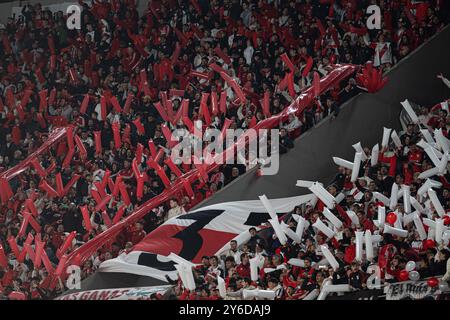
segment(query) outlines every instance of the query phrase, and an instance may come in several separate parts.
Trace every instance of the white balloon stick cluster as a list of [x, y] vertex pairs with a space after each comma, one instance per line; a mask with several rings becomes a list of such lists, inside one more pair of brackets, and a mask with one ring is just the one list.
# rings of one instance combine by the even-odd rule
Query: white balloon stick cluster
[[297, 223], [296, 231], [295, 232], [300, 239], [302, 239], [304, 231], [310, 226], [310, 223], [306, 219], [301, 216], [296, 214], [292, 214], [292, 216]]
[[325, 300], [329, 293], [333, 293], [335, 292], [337, 293], [350, 292], [351, 290], [350, 286], [347, 284], [332, 285], [331, 283], [332, 283], [331, 279], [326, 279], [320, 291], [320, 293], [318, 297], [317, 296], [317, 300]]
[[370, 230], [364, 231], [355, 231], [355, 260], [359, 262], [363, 262], [363, 255], [364, 251], [363, 248], [363, 244], [365, 247], [365, 256], [368, 261], [372, 261], [374, 258], [374, 245], [382, 240], [380, 235], [372, 235]]
[[351, 180], [352, 182], [356, 181], [357, 178], [359, 173], [361, 162], [363, 158], [367, 158], [363, 150], [360, 152], [356, 152], [354, 157], [354, 161], [352, 162], [343, 159], [338, 157], [333, 157], [333, 161], [339, 166], [352, 170]]
[[251, 289], [244, 289], [243, 292], [243, 298], [246, 299], [257, 298], [264, 299], [268, 299], [273, 300], [276, 296], [276, 292], [271, 290]]
[[419, 120], [416, 114], [412, 108], [408, 100], [409, 99], [405, 99], [401, 104], [411, 119], [413, 123], [417, 124], [418, 122], [419, 124]]
[[167, 257], [170, 259], [174, 262], [176, 263], [175, 266], [179, 274], [179, 276], [182, 282], [184, 287], [191, 291], [196, 289], [196, 286], [192, 270], [192, 268], [196, 265], [192, 263], [177, 255], [173, 253], [172, 253]]
[[218, 285], [217, 287], [219, 291], [220, 296], [223, 298], [227, 297], [226, 296], [226, 287], [225, 282], [223, 278], [219, 276], [217, 276]]
[[316, 182], [314, 182], [309, 188], [314, 194], [316, 196], [330, 209], [332, 209], [335, 207], [336, 201], [335, 197], [328, 192], [320, 183]]
[[262, 267], [264, 262], [264, 258], [262, 256], [258, 255], [256, 255], [256, 256], [250, 259], [249, 260], [250, 266], [250, 270], [251, 280], [253, 281], [257, 281], [259, 277], [258, 273], [258, 269]]
[[271, 218], [271, 219], [268, 220], [272, 226], [276, 235], [278, 238], [281, 244], [283, 245], [287, 242], [287, 238], [285, 233], [283, 229], [278, 220], [278, 217], [272, 205], [266, 195], [263, 195], [258, 197], [261, 201], [263, 205], [269, 214]]

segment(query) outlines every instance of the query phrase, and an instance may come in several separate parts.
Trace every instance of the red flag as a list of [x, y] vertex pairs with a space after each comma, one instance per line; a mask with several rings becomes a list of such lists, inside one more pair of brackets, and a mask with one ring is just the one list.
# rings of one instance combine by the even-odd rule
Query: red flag
[[140, 135], [144, 135], [145, 133], [145, 129], [140, 120], [140, 117], [137, 117], [136, 119], [132, 121], [133, 123], [136, 127], [137, 131]]
[[112, 221], [112, 224], [115, 224], [119, 222], [125, 212], [126, 207], [127, 206], [123, 204], [118, 210], [114, 217]]
[[5, 34], [4, 32], [2, 39], [3, 47], [6, 54], [10, 55], [12, 52], [11, 44], [10, 43], [9, 39], [6, 32]]
[[95, 143], [96, 150], [96, 154], [98, 155], [102, 153], [102, 148], [101, 135], [101, 131], [94, 131]]
[[69, 182], [64, 187], [63, 191], [63, 195], [66, 195], [70, 189], [78, 180], [81, 176], [77, 174], [74, 174]]
[[322, 37], [325, 36], [326, 32], [325, 33], [325, 29], [320, 19], [318, 18], [317, 17], [316, 21], [318, 28]]
[[15, 256], [18, 261], [18, 262], [23, 262], [23, 260], [21, 261], [19, 259], [20, 255], [20, 251], [17, 244], [15, 237], [11, 235], [7, 240], [10, 248], [12, 252], [13, 252]]
[[193, 122], [188, 118], [190, 117], [184, 116], [183, 115], [183, 119], [182, 119], [185, 126], [188, 128], [189, 132], [193, 133], [194, 129], [194, 127]]
[[212, 93], [211, 91], [211, 110], [213, 115], [215, 116], [219, 114], [218, 103], [218, 99], [217, 94], [214, 90]]
[[32, 213], [34, 217], [36, 217], [38, 216], [38, 212], [34, 204], [34, 201], [31, 199], [26, 199], [25, 201], [25, 205], [28, 210]]
[[121, 140], [119, 124], [118, 122], [114, 122], [112, 125], [112, 128], [114, 140], [115, 148], [118, 149], [120, 148], [122, 143]]
[[42, 253], [42, 261], [45, 267], [49, 274], [50, 275], [52, 275], [54, 271], [53, 265], [51, 263], [47, 255], [45, 250], [43, 250]]
[[86, 230], [89, 232], [92, 230], [92, 227], [90, 219], [90, 215], [88, 211], [88, 209], [86, 205], [82, 206], [80, 208], [82, 215]]
[[137, 182], [136, 197], [139, 199], [141, 199], [143, 195], [144, 177], [144, 175], [140, 173], [137, 162], [136, 158], [134, 158], [132, 162], [132, 168]]
[[2, 245], [0, 243], [0, 266], [4, 268], [6, 268], [8, 265], [8, 258], [7, 258], [4, 250]]
[[35, 254], [34, 265], [37, 269], [38, 268], [41, 266], [42, 260], [42, 254], [44, 250], [44, 248], [45, 242], [44, 242], [40, 240], [36, 240], [35, 243], [36, 252]]
[[220, 58], [228, 65], [231, 65], [232, 62], [230, 57], [222, 51], [222, 50], [219, 45], [217, 45], [214, 50], [214, 53]]
[[122, 111], [122, 109], [116, 97], [114, 96], [112, 96], [109, 100], [114, 109], [117, 113], [121, 113]]
[[198, 2], [198, 0], [192, 0], [190, 1], [192, 5], [193, 5], [195, 9], [198, 13], [198, 14], [202, 14], [201, 8]]
[[102, 121], [106, 121], [107, 115], [107, 101], [105, 96], [103, 95], [102, 95], [100, 100], [101, 106], [101, 115]]
[[222, 72], [226, 72], [226, 70], [214, 63], [211, 63], [209, 66], [211, 69], [220, 74]]
[[184, 47], [188, 41], [188, 39], [179, 29], [175, 28], [174, 29], [174, 30], [176, 34], [178, 39], [181, 43], [182, 46]]
[[78, 135], [75, 135], [74, 138], [76, 144], [79, 150], [80, 154], [80, 159], [81, 159], [85, 160], [87, 157], [87, 152], [85, 147], [81, 139]]
[[158, 163], [160, 162], [164, 154], [164, 150], [160, 148], [157, 153], [156, 157], [154, 159], [155, 162]]
[[50, 55], [55, 55], [56, 53], [54, 43], [53, 37], [51, 36], [49, 36], [48, 39], [48, 45], [50, 53]]
[[222, 91], [220, 97], [220, 111], [222, 114], [226, 114], [227, 110], [226, 101], [227, 103], [227, 95], [226, 91]]
[[22, 251], [20, 253], [19, 258], [18, 256], [17, 261], [22, 263], [24, 260], [27, 253], [27, 251], [28, 250], [24, 249], [26, 245], [31, 245], [34, 239], [33, 235], [30, 233], [29, 233], [24, 243]]
[[54, 70], [56, 70], [56, 55], [51, 55], [50, 58], [50, 69], [53, 73]]
[[21, 101], [21, 106], [25, 108], [28, 103], [32, 93], [32, 90], [25, 90], [24, 94]]
[[320, 81], [320, 77], [318, 73], [316, 72], [314, 72], [313, 81], [314, 93], [315, 97], [316, 97], [320, 96], [321, 90]]
[[41, 68], [36, 68], [35, 72], [36, 76], [36, 77], [41, 85], [42, 84], [46, 81], [46, 79], [43, 74]]
[[183, 186], [187, 193], [190, 198], [192, 199], [196, 196], [195, 195], [193, 191], [192, 187], [188, 180], [187, 180], [184, 178], [182, 178], [182, 182]]
[[245, 103], [246, 101], [246, 99], [241, 87], [237, 84], [235, 80], [230, 77], [227, 73], [223, 72], [221, 72], [221, 76], [233, 89], [233, 90], [239, 99], [241, 104]]
[[158, 165], [158, 169], [156, 171], [157, 174], [161, 179], [166, 188], [170, 188], [171, 184], [170, 181], [167, 176], [163, 168]]
[[307, 60], [307, 62], [305, 68], [304, 68], [302, 73], [302, 77], [306, 77], [309, 73], [311, 70], [313, 66], [314, 60], [313, 62], [313, 58], [309, 56]]
[[294, 87], [294, 74], [295, 73], [292, 72], [288, 73], [288, 79], [287, 77], [288, 83], [287, 82], [289, 93], [292, 98], [294, 98], [296, 97], [296, 93]]
[[157, 110], [161, 116], [164, 121], [169, 122], [169, 118], [167, 114], [163, 108], [160, 102], [156, 102], [155, 104], [154, 102], [154, 105]]
[[67, 154], [62, 164], [62, 168], [67, 168], [69, 167], [74, 155], [75, 151], [74, 149], [70, 149]]
[[48, 196], [53, 198], [58, 197], [58, 193], [51, 187], [45, 179], [43, 179], [39, 185], [39, 189], [46, 192]]
[[34, 230], [39, 233], [41, 231], [41, 227], [39, 223], [37, 223], [37, 222], [31, 214], [32, 213], [24, 212], [25, 213], [29, 216], [29, 222]]
[[76, 85], [78, 81], [77, 73], [76, 72], [74, 68], [70, 68], [69, 71], [70, 79], [72, 83], [72, 84]]
[[67, 261], [67, 256], [65, 255], [63, 255], [59, 261], [59, 262], [54, 274], [55, 274], [56, 278], [57, 277], [61, 276], [62, 273], [64, 268]]
[[174, 147], [177, 143], [178, 145], [178, 141], [174, 140], [172, 140], [172, 134], [170, 130], [167, 126], [163, 124], [161, 127], [163, 134], [168, 143], [170, 148]]
[[6, 92], [6, 100], [7, 104], [10, 108], [11, 109], [15, 108], [16, 104], [15, 97], [13, 92], [12, 87], [9, 87]]
[[156, 147], [152, 139], [151, 138], [148, 142], [148, 144], [151, 156], [154, 158], [156, 155], [157, 154]]
[[48, 105], [47, 104], [48, 89], [44, 89], [39, 92], [40, 103], [39, 106], [39, 112], [45, 112], [45, 109], [46, 111]]
[[56, 98], [56, 88], [53, 88], [50, 93], [48, 101], [48, 105], [53, 106], [54, 106]]
[[249, 126], [249, 128], [253, 128], [257, 123], [256, 117], [254, 116], [253, 116], [250, 121]]
[[295, 68], [296, 69], [294, 65], [286, 53], [283, 53], [280, 57], [284, 63], [290, 70], [291, 72], [295, 72]]
[[108, 228], [112, 226], [112, 222], [109, 216], [106, 211], [102, 211], [102, 218], [104, 223]]
[[206, 126], [209, 126], [211, 122], [211, 119], [209, 109], [207, 105], [207, 101], [209, 97], [209, 93], [202, 93], [202, 95], [200, 105], [199, 115], [202, 116], [205, 121]]
[[[57, 253], [58, 258], [59, 258], [66, 253], [65, 252], [72, 246], [72, 243], [75, 238], [77, 234], [77, 232], [76, 231], [72, 231], [66, 238], [63, 243], [61, 247], [59, 249]], [[62, 258], [61, 260], [63, 260]], [[56, 273], [58, 273], [57, 271]], [[59, 269], [59, 266], [58, 267]]]
[[270, 117], [271, 116], [270, 109], [270, 95], [269, 91], [265, 91], [264, 93], [264, 97], [262, 101], [262, 105], [263, 113], [266, 117]]
[[37, 159], [38, 158], [33, 158], [31, 161], [31, 163], [34, 168], [40, 177], [44, 177], [48, 174], [47, 173], [41, 165]]
[[172, 172], [174, 172], [177, 177], [183, 176], [181, 171], [175, 164], [169, 156], [164, 162], [166, 163]]
[[190, 77], [197, 77], [202, 79], [209, 80], [209, 75], [208, 73], [204, 73], [196, 71], [191, 71], [189, 74]]
[[175, 125], [179, 122], [182, 116], [185, 102], [184, 103], [185, 99], [184, 98], [180, 106], [175, 115], [172, 123]]
[[136, 149], [136, 158], [139, 164], [142, 162], [142, 157], [144, 148], [142, 144], [140, 143], [138, 143]]
[[80, 112], [81, 114], [85, 114], [87, 110], [89, 102], [90, 99], [89, 94], [87, 94], [85, 95], [80, 108]]
[[44, 119], [44, 118], [41, 113], [37, 113], [36, 115], [38, 123], [40, 124], [41, 128], [43, 128], [43, 129], [47, 127], [47, 125]]
[[130, 91], [127, 95], [127, 96], [123, 110], [124, 115], [129, 113], [132, 100], [134, 97], [134, 96]]
[[63, 196], [63, 184], [62, 177], [60, 172], [59, 172], [55, 175], [56, 185], [56, 190], [60, 198], [61, 197]]
[[169, 92], [169, 96], [172, 97], [176, 96], [179, 97], [183, 98], [184, 96], [184, 90], [174, 89], [170, 89]]
[[131, 204], [131, 202], [129, 198], [128, 191], [127, 193], [126, 187], [122, 181], [121, 181], [119, 185], [119, 190], [123, 201], [127, 206]]
[[175, 49], [171, 57], [171, 64], [174, 65], [175, 65], [175, 64], [178, 60], [181, 50], [181, 47], [178, 41], [176, 44], [176, 45]]
[[102, 211], [110, 201], [112, 197], [111, 195], [106, 195], [106, 196], [102, 198], [100, 202], [96, 204], [95, 211]]
[[21, 226], [18, 232], [18, 236], [20, 237], [24, 236], [27, 227], [29, 223], [30, 218], [30, 214], [25, 214], [28, 212], [23, 212], [23, 219], [21, 225]]
[[73, 126], [69, 126], [67, 129], [67, 135], [66, 133], [67, 141], [69, 149], [70, 150], [74, 149], [74, 135], [73, 131], [74, 127]]

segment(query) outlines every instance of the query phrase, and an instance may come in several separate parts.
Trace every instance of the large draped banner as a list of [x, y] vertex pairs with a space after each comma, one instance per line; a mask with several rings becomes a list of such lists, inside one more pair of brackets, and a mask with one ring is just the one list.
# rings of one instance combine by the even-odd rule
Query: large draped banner
[[405, 281], [407, 282], [402, 282], [390, 284], [385, 288], [386, 300], [396, 300], [407, 299], [418, 300], [426, 298], [430, 298], [434, 299], [440, 292], [438, 287], [431, 288], [427, 283], [427, 281], [420, 281], [416, 282], [410, 281]]
[[158, 294], [163, 295], [173, 286], [169, 285], [164, 286], [141, 287], [133, 288], [123, 288], [107, 289], [89, 290], [87, 291], [70, 293], [59, 297], [54, 300], [149, 300], [153, 294]]
[[[121, 272], [153, 277], [167, 282], [165, 275], [175, 278], [177, 273], [174, 262], [168, 257], [172, 252], [193, 263], [200, 263], [202, 256], [217, 255], [227, 249], [230, 241], [234, 239], [240, 244], [246, 242], [250, 237], [249, 228], [254, 227], [258, 229], [264, 227], [263, 224], [267, 223], [270, 217], [260, 200], [221, 203], [207, 206], [170, 219], [148, 235], [127, 254], [123, 254], [115, 259], [105, 261], [100, 265], [99, 272]], [[296, 197], [277, 199], [272, 199], [271, 203], [278, 215], [282, 215], [290, 212], [297, 206], [312, 200], [314, 195], [310, 194]]]

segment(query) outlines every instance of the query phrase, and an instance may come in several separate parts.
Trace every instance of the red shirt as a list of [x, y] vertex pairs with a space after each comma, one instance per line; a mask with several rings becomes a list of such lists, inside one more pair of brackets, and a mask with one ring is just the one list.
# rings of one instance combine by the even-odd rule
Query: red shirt
[[250, 278], [250, 264], [247, 264], [245, 265], [241, 263], [236, 267], [236, 271], [239, 275], [241, 277], [246, 277]]

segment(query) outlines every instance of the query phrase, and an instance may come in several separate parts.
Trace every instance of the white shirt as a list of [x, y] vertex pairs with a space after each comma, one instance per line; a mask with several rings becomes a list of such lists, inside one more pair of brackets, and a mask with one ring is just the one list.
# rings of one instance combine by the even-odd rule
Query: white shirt
[[251, 65], [252, 59], [252, 57], [254, 53], [254, 49], [250, 44], [244, 51], [244, 53], [243, 53], [246, 60], [246, 63], [249, 65]]
[[297, 116], [294, 116], [294, 119], [289, 123], [285, 125], [283, 125], [283, 129], [284, 128], [289, 131], [295, 130], [295, 129], [299, 128], [302, 124], [300, 120], [299, 120]]

